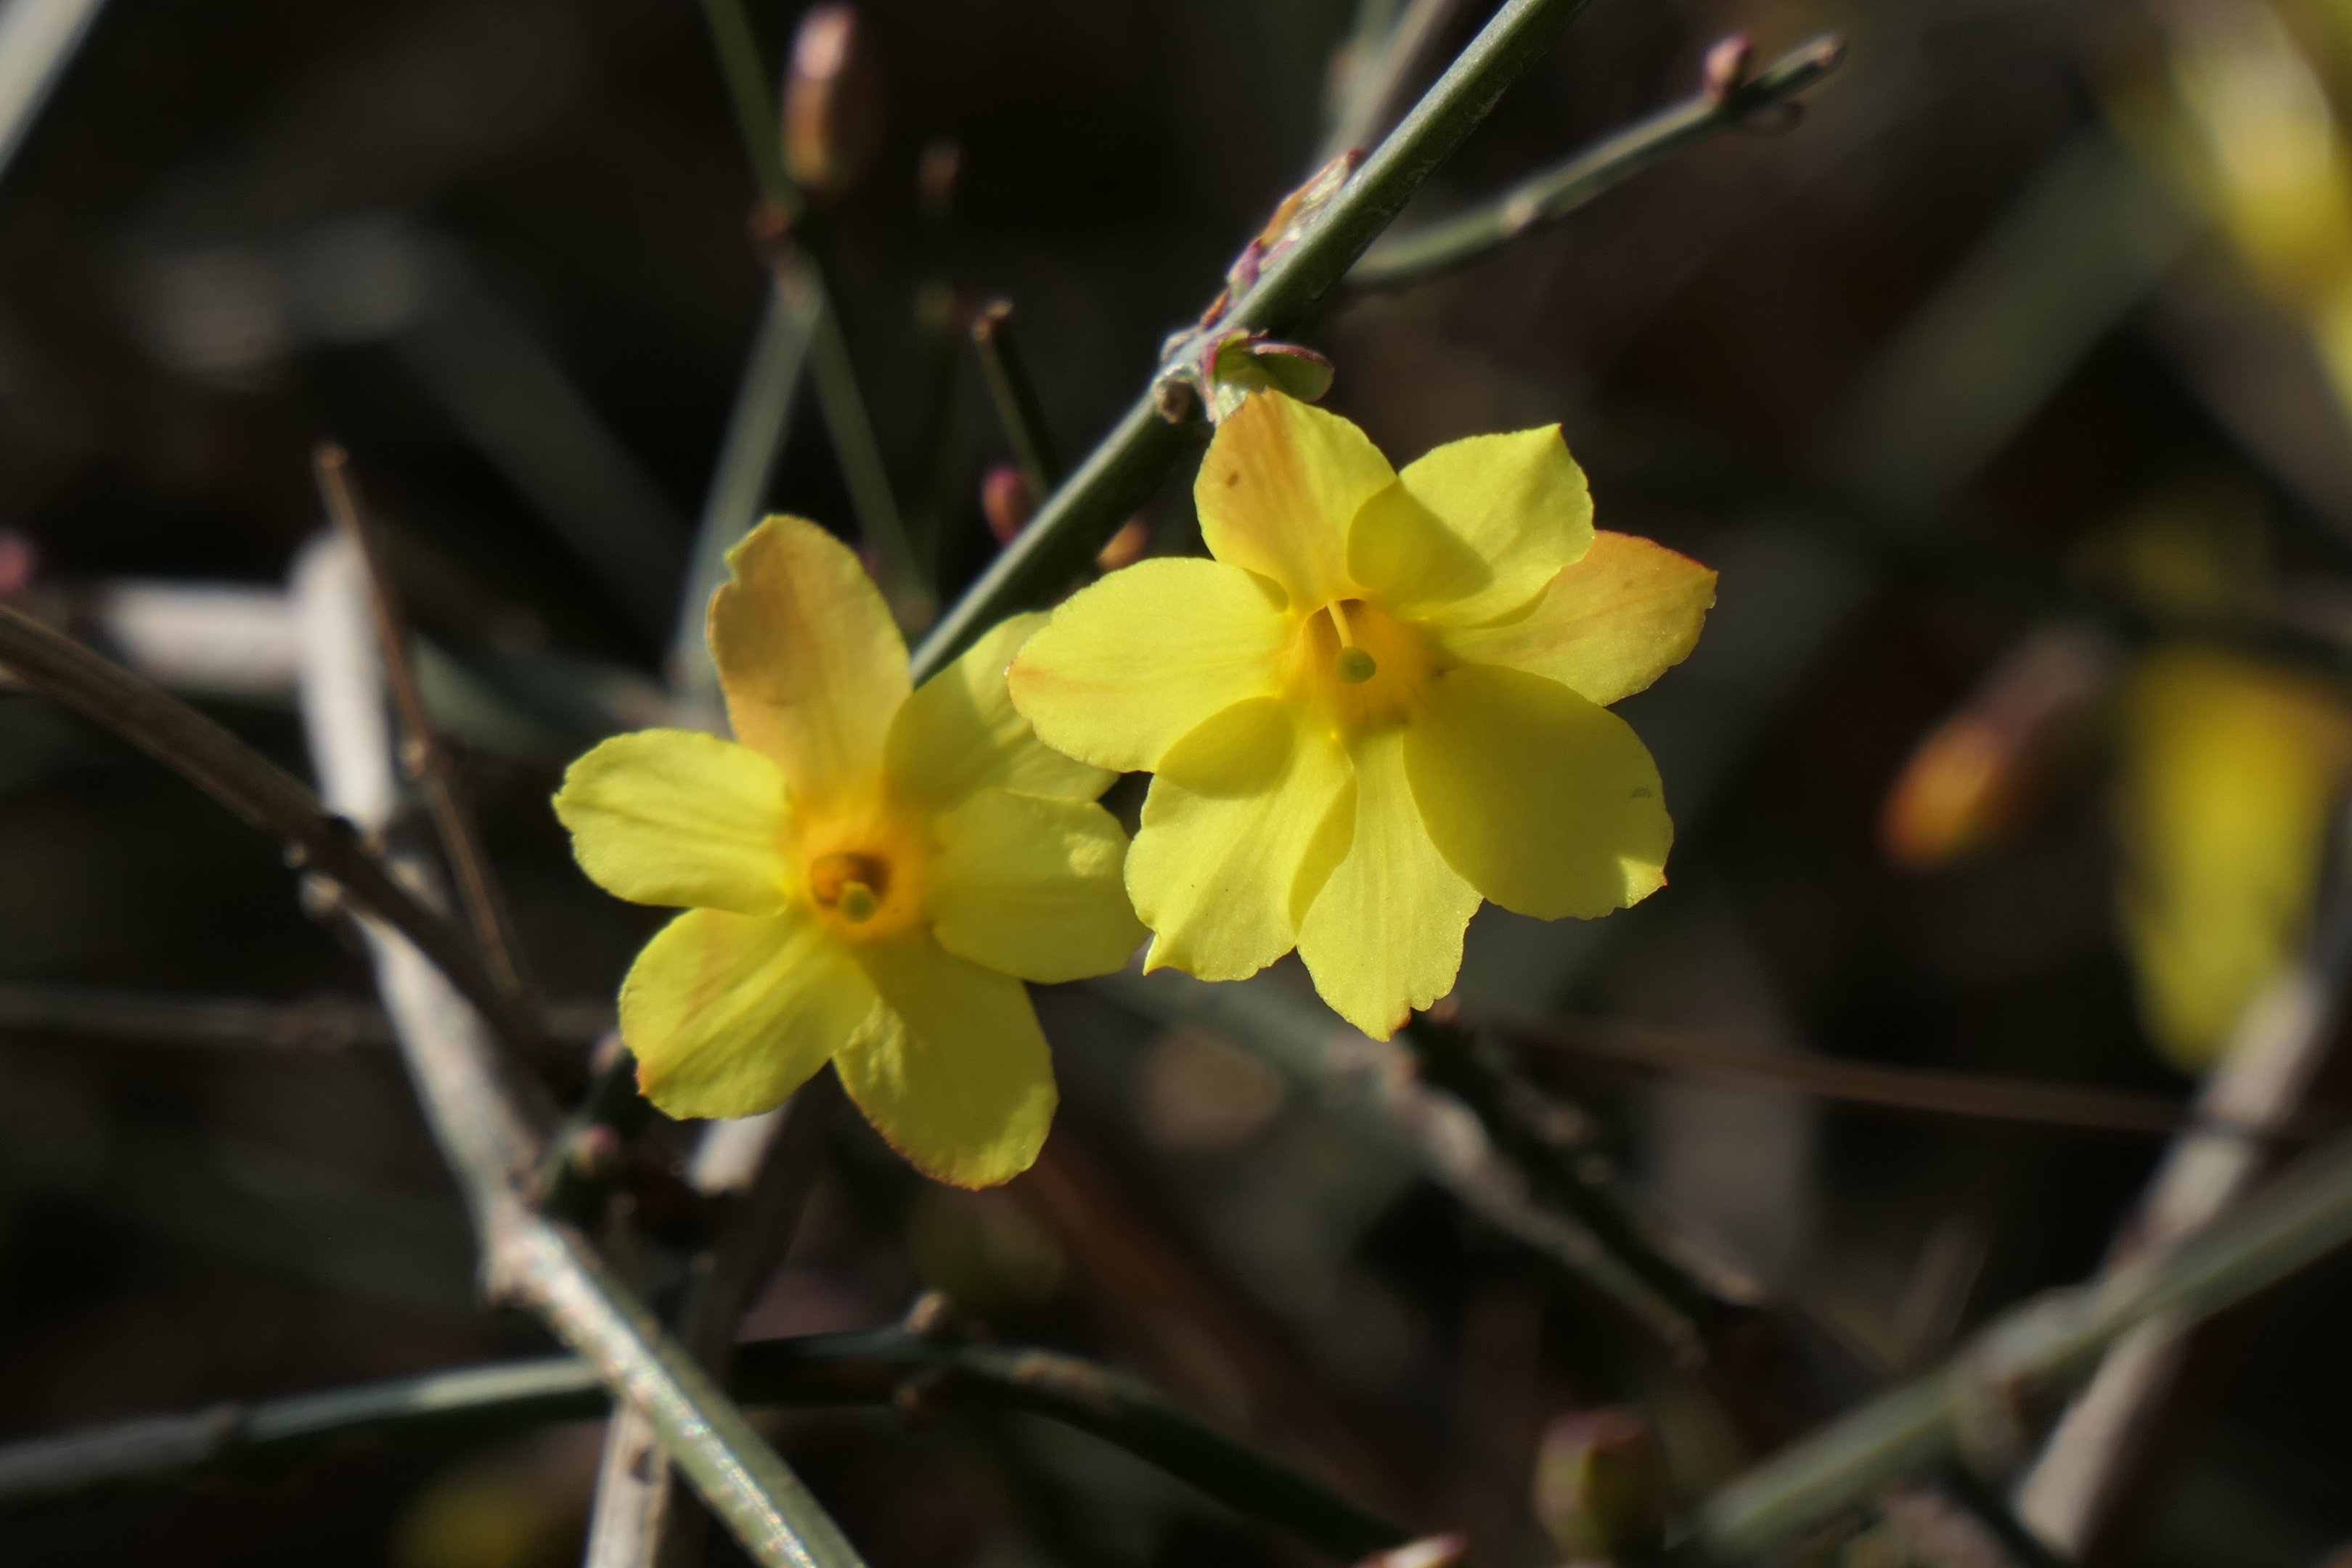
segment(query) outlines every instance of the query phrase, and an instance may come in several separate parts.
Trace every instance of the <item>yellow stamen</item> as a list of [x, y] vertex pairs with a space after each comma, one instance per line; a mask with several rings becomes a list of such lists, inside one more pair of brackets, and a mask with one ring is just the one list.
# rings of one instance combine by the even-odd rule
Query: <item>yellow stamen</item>
[[831, 910], [851, 922], [862, 924], [874, 917], [889, 885], [889, 868], [883, 860], [865, 854], [832, 854], [818, 858], [809, 868], [810, 890], [818, 905]]
[[1341, 647], [1336, 658], [1336, 675], [1343, 685], [1360, 685], [1371, 679], [1378, 669], [1377, 662], [1370, 652], [1356, 645], [1343, 602], [1334, 601], [1328, 608]]

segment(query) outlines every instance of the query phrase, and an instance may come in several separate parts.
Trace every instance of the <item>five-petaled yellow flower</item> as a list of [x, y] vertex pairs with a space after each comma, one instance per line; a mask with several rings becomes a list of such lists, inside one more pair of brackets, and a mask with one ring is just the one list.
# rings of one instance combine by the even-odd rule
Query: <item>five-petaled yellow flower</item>
[[906, 649], [879, 595], [851, 552], [811, 522], [772, 517], [730, 554], [733, 579], [712, 597], [708, 634], [739, 744], [696, 731], [652, 730], [609, 739], [572, 764], [554, 802], [583, 868], [605, 889], [635, 902], [688, 907], [639, 954], [620, 993], [620, 1026], [649, 1099], [675, 1116], [735, 1117], [772, 1108], [831, 1059], [852, 1099], [889, 1142], [930, 1176], [970, 1187], [1002, 1183], [1029, 1166], [1044, 1141], [1057, 1099], [1047, 1047], [1022, 981], [1063, 982], [1117, 969], [1143, 938], [1120, 884], [1125, 834], [1095, 800], [1113, 775], [1046, 749], [1008, 701], [1003, 669], [1043, 616], [1007, 621], [922, 689], [910, 691]]
[[1645, 540], [1592, 530], [1586, 481], [1553, 427], [1454, 441], [1396, 472], [1353, 424], [1276, 393], [1254, 395], [1221, 424], [1196, 480], [1197, 511], [1212, 559], [1157, 559], [1117, 573], [1066, 601], [1013, 663], [1012, 699], [1045, 741], [1083, 762], [1156, 773], [1127, 865], [1127, 889], [1155, 936], [1147, 961], [1212, 979], [1240, 979], [1297, 947], [1325, 1000], [1354, 1025], [1382, 1038], [1454, 986], [1465, 925], [1483, 897], [1525, 915], [1600, 917], [1660, 888], [1672, 833], [1654, 762], [1632, 730], [1603, 706], [1643, 688], [1690, 650], [1714, 596], [1714, 573]]

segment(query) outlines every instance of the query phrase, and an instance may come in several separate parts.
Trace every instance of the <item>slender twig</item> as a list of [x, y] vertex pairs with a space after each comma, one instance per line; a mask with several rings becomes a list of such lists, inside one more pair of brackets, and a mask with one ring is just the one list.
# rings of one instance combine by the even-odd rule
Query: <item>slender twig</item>
[[1320, 163], [1352, 149], [1362, 149], [1395, 118], [1414, 71], [1424, 62], [1443, 30], [1462, 9], [1463, 0], [1410, 0], [1365, 56], [1353, 63], [1342, 101], [1317, 163]]
[[[877, 578], [901, 625], [917, 627], [929, 623], [934, 596], [921, 585], [919, 570], [837, 308], [826, 308], [817, 315], [811, 348], [813, 377], [834, 450], [864, 538], [875, 552]], [[829, 281], [832, 271], [820, 262], [807, 265], [808, 277], [828, 302], [840, 297]]]
[[1301, 1364], [1297, 1347], [1218, 1272], [1189, 1256], [1123, 1194], [1111, 1176], [1064, 1132], [1049, 1138], [1034, 1167], [1010, 1189], [1050, 1226], [1118, 1357], [1194, 1408], [1224, 1412], [1250, 1436], [1282, 1439], [1286, 1450], [1314, 1458], [1317, 1470], [1358, 1494], [1396, 1500], [1410, 1494], [1419, 1478], [1367, 1429], [1362, 1415], [1328, 1390]]
[[[401, 931], [364, 916], [360, 924], [425, 1117], [466, 1198], [480, 1245], [485, 1282], [492, 1297], [527, 1305], [657, 1431], [665, 1448], [756, 1561], [769, 1568], [857, 1568], [860, 1560], [837, 1527], [742, 1413], [575, 1233], [551, 1221], [526, 1200], [541, 1149], [493, 1058], [480, 1016]], [[376, 815], [362, 826], [387, 835], [395, 825], [394, 763], [380, 726], [316, 722], [321, 715], [380, 710], [385, 699], [377, 668], [366, 656], [364, 589], [348, 544], [331, 541], [312, 547], [300, 564], [298, 592], [311, 598], [306, 608], [305, 709], [319, 767], [336, 804]], [[404, 854], [394, 864], [404, 881], [429, 889], [431, 871], [420, 857]]]
[[403, 771], [420, 786], [432, 821], [457, 884], [460, 901], [491, 975], [520, 1005], [527, 1006], [530, 993], [520, 943], [509, 910], [491, 871], [474, 814], [459, 788], [455, 757], [440, 740], [418, 689], [410, 657], [411, 636], [404, 607], [390, 576], [373, 525], [365, 513], [342, 447], [323, 441], [313, 451], [313, 475], [331, 521], [341, 535], [351, 542], [364, 568], [388, 690], [404, 732]]
[[48, 4], [8, 7], [0, 16], [0, 171], [5, 170], [79, 48], [105, 0], [51, 0]]
[[[1144, 1384], [1097, 1363], [1045, 1351], [929, 1338], [891, 1328], [740, 1344], [732, 1385], [747, 1405], [898, 1405], [913, 1390], [926, 1405], [971, 1404], [1028, 1411], [1093, 1434], [1152, 1463], [1237, 1512], [1286, 1530], [1308, 1543], [1346, 1560], [1405, 1541], [1409, 1532], [1193, 1418]], [[485, 1436], [599, 1415], [611, 1397], [592, 1369], [576, 1358], [550, 1357], [449, 1371], [184, 1415], [148, 1418], [0, 1447], [0, 1511], [229, 1470], [277, 1469], [346, 1437]]]
[[790, 174], [784, 159], [778, 110], [769, 85], [772, 74], [742, 0], [704, 0], [703, 8], [738, 121], [740, 132], [762, 197], [777, 205], [787, 222], [797, 219], [806, 208], [805, 199]]
[[1694, 1355], [1701, 1346], [1697, 1326], [1680, 1304], [1705, 1295], [1695, 1283], [1663, 1295], [1645, 1277], [1645, 1268], [1632, 1267], [1580, 1222], [1530, 1203], [1526, 1176], [1496, 1149], [1469, 1108], [1420, 1080], [1402, 1045], [1370, 1040], [1340, 1021], [1318, 1002], [1263, 981], [1213, 984], [1165, 971], [1149, 977], [1122, 973], [1085, 983], [1120, 1005], [1164, 1022], [1193, 1025], [1220, 1034], [1260, 1056], [1359, 1136], [1408, 1163], [1483, 1219], [1599, 1289], [1678, 1352]]
[[[842, 1097], [838, 1079], [823, 1070], [780, 1108], [761, 1117], [708, 1125], [688, 1172], [688, 1185], [707, 1198], [733, 1200], [737, 1206], [718, 1239], [688, 1259], [687, 1296], [677, 1317], [680, 1342], [704, 1369], [724, 1384], [737, 1353], [736, 1330], [757, 1294], [787, 1253], [821, 1168], [824, 1140]], [[679, 1504], [672, 1468], [659, 1451], [659, 1435], [645, 1413], [630, 1407], [609, 1422], [584, 1568], [683, 1568], [700, 1560], [705, 1514]], [[756, 1142], [757, 1154], [739, 1159], [730, 1144]]]
[[961, 390], [964, 367], [958, 331], [966, 304], [959, 279], [955, 197], [962, 165], [961, 148], [950, 139], [928, 142], [919, 157], [917, 181], [919, 221], [918, 277], [910, 314], [915, 343], [917, 369], [915, 470], [909, 484], [915, 501], [908, 522], [910, 542], [929, 582], [937, 582], [945, 521], [961, 506], [968, 476]]
[[488, 1018], [509, 1047], [531, 1060], [544, 1056], [544, 1038], [536, 1020], [498, 984], [459, 930], [395, 881], [347, 821], [324, 810], [309, 789], [212, 721], [159, 689], [11, 608], [0, 605], [0, 661], [27, 685], [62, 701], [171, 767], [256, 827], [283, 841], [296, 863], [333, 880], [352, 905], [383, 921], [415, 944]]
[[1570, 1022], [1464, 1010], [1460, 1021], [1542, 1051], [1622, 1070], [1798, 1092], [1843, 1103], [1928, 1115], [2014, 1122], [2086, 1131], [2161, 1135], [2181, 1130], [2189, 1107], [2165, 1097], [1973, 1074], [1868, 1065], [1806, 1054], [1761, 1050], [1689, 1032], [1600, 1022]]
[[777, 104], [769, 84], [772, 73], [742, 0], [706, 0], [703, 6], [762, 201], [769, 205], [777, 233], [791, 232], [798, 241], [774, 259], [786, 286], [803, 289], [819, 302], [809, 348], [811, 372], [838, 462], [866, 542], [874, 548], [882, 588], [902, 622], [916, 626], [929, 620], [931, 595], [924, 588], [875, 432], [869, 404], [840, 320], [841, 276], [832, 260], [829, 233], [823, 214], [813, 209], [784, 163]]
[[1505, 1076], [1483, 1058], [1471, 1033], [1417, 1014], [1402, 1032], [1425, 1081], [1469, 1106], [1498, 1149], [1546, 1195], [1581, 1224], [1649, 1291], [1703, 1332], [1717, 1324], [1726, 1306], [1655, 1245], [1633, 1213], [1612, 1192], [1587, 1176], [1571, 1152], [1561, 1149], [1531, 1118], [1520, 1112]]
[[[1234, 331], [1282, 330], [1297, 321], [1331, 289], [1437, 165], [1457, 147], [1505, 91], [1574, 19], [1586, 0], [1508, 0], [1292, 246], [1270, 262], [1222, 321]], [[1159, 375], [960, 601], [934, 626], [912, 657], [918, 682], [935, 673], [1003, 616], [1049, 597], [1078, 574], [1099, 548], [1149, 499], [1189, 445], [1187, 430], [1161, 416]]]
[[621, 1144], [650, 1121], [652, 1108], [637, 1089], [637, 1062], [614, 1030], [599, 1039], [587, 1083], [579, 1099], [547, 1141], [529, 1189], [541, 1208], [557, 1217], [586, 1223], [599, 1196], [620, 1166]]
[[715, 730], [724, 723], [716, 675], [706, 644], [706, 610], [711, 596], [727, 579], [726, 553], [756, 524], [784, 439], [820, 310], [821, 297], [780, 270], [746, 363], [698, 525], [671, 646], [667, 674], [690, 721]]
[[1624, 128], [1562, 163], [1518, 183], [1506, 193], [1463, 214], [1382, 237], [1348, 273], [1351, 289], [1395, 289], [1414, 286], [1474, 263], [1569, 216], [1610, 188], [1675, 153], [1737, 127], [1766, 110], [1786, 101], [1832, 71], [1843, 53], [1843, 40], [1831, 35], [1811, 41], [1782, 57], [1755, 77], [1721, 92], [1705, 90], [1644, 121]]
[[[2191, 1338], [2173, 1325], [2156, 1321], [2136, 1331], [2109, 1353], [2089, 1385], [2071, 1405], [2019, 1490], [2019, 1510], [2036, 1532], [2072, 1557], [2104, 1557], [2135, 1493], [2137, 1480], [2156, 1452], [2192, 1348]], [[2198, 1097], [2200, 1121], [2275, 1134], [2295, 1121], [2334, 1053], [2346, 986], [2352, 975], [2352, 814], [2339, 809], [2316, 921], [2305, 949], [2250, 1003]], [[2274, 1152], [2259, 1139], [2228, 1138], [2199, 1125], [2184, 1131], [2172, 1146], [2117, 1240], [2108, 1267], [2161, 1251], [2239, 1202], [2266, 1173]]]
[[[380, 1006], [337, 996], [287, 1003], [154, 994], [108, 988], [14, 982], [0, 985], [0, 1028], [139, 1043], [259, 1050], [331, 1049], [348, 1045], [379, 1047], [394, 1043], [390, 1025]], [[567, 1045], [589, 1043], [612, 1027], [613, 1008], [609, 1003], [559, 1004], [543, 1009], [546, 1037]]]
[[1717, 1492], [1697, 1510], [1680, 1560], [1694, 1563], [1748, 1561], [1792, 1540], [1866, 1499], [1889, 1481], [1961, 1456], [1969, 1435], [2016, 1422], [2037, 1397], [2065, 1391], [2089, 1374], [2107, 1348], [2143, 1323], [2169, 1315], [2185, 1326], [2234, 1306], [2352, 1240], [2352, 1138], [2336, 1140], [2244, 1205], [2163, 1257], [2130, 1265], [2084, 1288], [2013, 1309], [1973, 1338], [1957, 1359], [1933, 1373], [1885, 1394], [1792, 1446]]
[[1013, 306], [1003, 299], [991, 301], [979, 311], [971, 323], [971, 333], [992, 404], [1019, 467], [1034, 497], [1048, 496], [1063, 478], [1062, 462], [1013, 327]]

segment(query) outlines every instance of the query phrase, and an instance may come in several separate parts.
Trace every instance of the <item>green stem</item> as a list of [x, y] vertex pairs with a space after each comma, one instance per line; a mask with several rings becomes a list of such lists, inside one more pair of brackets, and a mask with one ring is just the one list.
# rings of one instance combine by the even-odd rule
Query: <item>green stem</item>
[[[481, 1016], [411, 942], [379, 920], [364, 916], [358, 921], [425, 1122], [463, 1194], [478, 1237], [486, 1293], [530, 1308], [651, 1426], [664, 1447], [761, 1568], [861, 1568], [857, 1554], [782, 1460], [623, 1282], [572, 1233], [530, 1206], [530, 1177], [545, 1146], [513, 1080], [500, 1071]], [[366, 711], [383, 702], [381, 681], [359, 650], [367, 637], [362, 586], [329, 554], [313, 554], [299, 574], [309, 740], [331, 804], [354, 812], [370, 830], [391, 838], [401, 830], [394, 755], [380, 728], [316, 722], [317, 715]], [[418, 854], [392, 856], [391, 871], [426, 900], [434, 896], [433, 874]]]
[[29, 686], [75, 709], [171, 767], [254, 826], [279, 839], [301, 865], [332, 879], [354, 906], [373, 913], [414, 942], [488, 1018], [505, 1042], [526, 1060], [545, 1060], [549, 1051], [537, 1020], [495, 981], [465, 935], [445, 916], [428, 908], [396, 882], [346, 820], [326, 812], [310, 790], [216, 723], [160, 689], [13, 609], [0, 605], [0, 664]]
[[1492, 200], [1453, 217], [1381, 237], [1352, 268], [1346, 279], [1352, 289], [1407, 289], [1478, 261], [1528, 234], [1558, 222], [1626, 178], [1676, 152], [1729, 130], [1765, 109], [1788, 100], [1833, 70], [1843, 51], [1843, 40], [1831, 35], [1808, 42], [1721, 97], [1704, 92], [1613, 134], [1553, 168], [1529, 177]]
[[[1223, 320], [1233, 329], [1283, 331], [1297, 321], [1334, 287], [1433, 171], [1485, 117], [1501, 95], [1579, 14], [1586, 0], [1508, 0], [1297, 240], [1270, 263]], [[914, 677], [919, 682], [940, 670], [1003, 616], [1045, 600], [1068, 583], [1160, 483], [1188, 445], [1184, 432], [1158, 414], [1156, 387], [1148, 389], [959, 602], [940, 619], [913, 655]]]
[[1363, 25], [1374, 18], [1359, 17], [1359, 37], [1350, 44], [1358, 50], [1346, 93], [1326, 139], [1320, 161], [1362, 146], [1389, 121], [1411, 75], [1462, 5], [1462, 0], [1410, 0], [1370, 37], [1361, 37]]
[[828, 433], [864, 538], [875, 549], [877, 578], [900, 625], [913, 628], [929, 623], [934, 596], [924, 588], [841, 320], [830, 269], [812, 252], [796, 264], [824, 302], [816, 319], [811, 353], [813, 377]]
[[562, 1340], [587, 1361], [604, 1384], [643, 1414], [671, 1458], [761, 1568], [863, 1568], [859, 1555], [820, 1504], [735, 1405], [677, 1341], [664, 1332], [622, 1282], [580, 1240], [516, 1203], [486, 1226], [485, 1246], [502, 1288], [531, 1304]]
[[992, 400], [1015, 458], [1034, 497], [1048, 496], [1063, 478], [1063, 466], [1013, 324], [1013, 308], [1009, 301], [998, 299], [982, 309], [972, 321], [971, 336]]
[[1724, 1305], [1651, 1243], [1638, 1221], [1615, 1194], [1579, 1172], [1573, 1159], [1515, 1107], [1510, 1085], [1501, 1073], [1479, 1056], [1473, 1037], [1416, 1015], [1403, 1032], [1426, 1082], [1460, 1099], [1477, 1117], [1498, 1150], [1529, 1177], [1536, 1188], [1573, 1216], [1645, 1287], [1704, 1331], [1722, 1318]]
[[[1092, 1434], [1153, 1464], [1238, 1513], [1283, 1528], [1310, 1545], [1349, 1561], [1408, 1540], [1408, 1531], [1202, 1423], [1143, 1384], [1097, 1364], [1055, 1352], [924, 1338], [895, 1328], [757, 1342], [740, 1347], [733, 1384], [745, 1405], [888, 1405], [905, 1400], [1024, 1410]], [[610, 1393], [585, 1362], [561, 1356], [446, 1372], [182, 1416], [152, 1418], [0, 1447], [0, 1511], [226, 1469], [255, 1470], [283, 1466], [341, 1438], [482, 1436], [591, 1417], [610, 1408]]]
[[2173, 1313], [2185, 1324], [2204, 1320], [2271, 1287], [2352, 1239], [2352, 1137], [2333, 1142], [2262, 1194], [2169, 1253], [2063, 1296], [2041, 1299], [2009, 1311], [1977, 1335], [1952, 1363], [1865, 1405], [1780, 1453], [1717, 1493], [1699, 1509], [1677, 1560], [1692, 1563], [1747, 1562], [1770, 1552], [1871, 1496], [1893, 1480], [1962, 1456], [1962, 1427], [1972, 1413], [2005, 1401], [2026, 1405], [2069, 1390], [2091, 1374], [2106, 1348], [2145, 1321]]
[[1484, 1220], [1545, 1257], [1607, 1298], [1679, 1355], [1701, 1350], [1700, 1326], [1685, 1303], [1712, 1300], [1676, 1272], [1674, 1285], [1661, 1290], [1648, 1264], [1638, 1264], [1580, 1220], [1568, 1218], [1527, 1201], [1523, 1175], [1491, 1148], [1468, 1152], [1444, 1125], [1445, 1110], [1457, 1109], [1450, 1093], [1433, 1091], [1409, 1072], [1388, 1072], [1380, 1058], [1349, 1059], [1334, 1044], [1360, 1037], [1318, 1002], [1265, 981], [1212, 984], [1166, 971], [1148, 977], [1121, 973], [1084, 983], [1087, 987], [1146, 1017], [1208, 1029], [1258, 1055], [1357, 1135], [1409, 1163]]
[[704, 8], [759, 189], [798, 241], [798, 250], [779, 266], [785, 285], [813, 291], [819, 304], [810, 351], [811, 369], [830, 436], [861, 530], [875, 551], [880, 585], [903, 624], [919, 625], [929, 619], [931, 595], [922, 587], [856, 363], [840, 321], [840, 274], [832, 262], [829, 236], [822, 215], [813, 210], [784, 164], [778, 110], [768, 83], [771, 71], [741, 0], [704, 0]]
[[715, 730], [723, 721], [720, 694], [706, 640], [706, 614], [710, 597], [727, 579], [726, 553], [755, 525], [764, 504], [773, 468], [789, 427], [793, 404], [822, 307], [821, 297], [780, 275], [772, 289], [739, 387], [694, 545], [669, 659], [669, 679], [689, 717]]
[[757, 185], [764, 197], [777, 205], [788, 219], [796, 219], [805, 208], [805, 199], [785, 165], [778, 111], [769, 86], [772, 71], [742, 0], [704, 0], [703, 7]]

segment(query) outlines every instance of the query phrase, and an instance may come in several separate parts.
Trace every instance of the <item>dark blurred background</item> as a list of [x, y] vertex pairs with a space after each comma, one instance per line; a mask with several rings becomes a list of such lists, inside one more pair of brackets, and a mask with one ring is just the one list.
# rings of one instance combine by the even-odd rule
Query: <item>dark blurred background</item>
[[[1897, 6], [1597, 0], [1407, 215], [1458, 206], [1695, 88], [1706, 47], [1745, 28], [1766, 57], [1833, 28], [1851, 50], [1803, 114], [1687, 151], [1473, 270], [1327, 309], [1304, 334], [1339, 367], [1330, 399], [1400, 462], [1455, 436], [1559, 421], [1592, 477], [1601, 526], [1654, 536], [1719, 569], [1722, 599], [1698, 656], [1623, 710], [1659, 756], [1679, 830], [1669, 889], [1606, 923], [1549, 927], [1487, 911], [1473, 930], [1465, 1004], [1636, 1024], [1772, 1050], [2185, 1096], [2193, 1083], [2147, 1026], [2118, 909], [2117, 720], [2093, 702], [1977, 852], [1890, 855], [1881, 819], [1915, 749], [2039, 627], [2104, 538], [2186, 495], [2257, 538], [2275, 599], [2328, 630], [2352, 578], [2352, 449], [2330, 380], [2320, 285], [2289, 287], [2164, 163], [2163, 96], [2198, 37], [2190, 13], [2103, 0], [1917, 0]], [[112, 0], [0, 180], [0, 592], [146, 668], [299, 771], [285, 576], [320, 521], [310, 448], [341, 439], [373, 501], [542, 992], [593, 1024], [653, 917], [600, 896], [573, 868], [546, 801], [565, 761], [605, 731], [655, 721], [690, 540], [770, 280], [749, 233], [753, 185], [701, 14], [685, 2]], [[268, 843], [154, 765], [37, 697], [0, 697], [0, 1438], [545, 1349], [530, 1321], [476, 1310], [463, 1214], [365, 1002], [367, 966]], [[1225, 1043], [1074, 992], [1040, 996], [1066, 1087], [1057, 1141], [1092, 1194], [932, 1190], [845, 1130], [806, 1228], [746, 1331], [772, 1335], [887, 1321], [932, 1285], [1002, 1334], [1109, 1357], [1417, 1525], [1468, 1528], [1490, 1564], [1548, 1562], [1528, 1482], [1546, 1421], [1625, 1392], [1546, 1271]], [[1162, 335], [1195, 316], [1238, 247], [1315, 163], [1345, 0], [866, 0], [887, 131], [835, 216], [847, 327], [901, 500], [929, 511], [945, 595], [989, 558], [980, 476], [1008, 455], [968, 356], [937, 380], [937, 279], [959, 311], [1007, 297], [1060, 445], [1082, 453], [1143, 385]], [[1619, 1076], [1533, 1051], [1527, 1070], [1590, 1110], [1640, 1189], [1844, 1338], [1855, 1365], [1920, 1369], [1994, 1310], [2092, 1272], [2163, 1144], [2146, 1135], [1887, 1114], [1763, 1089]], [[577, 1555], [598, 1434], [577, 1426], [519, 1443], [341, 1446], [290, 1469], [19, 1519], [0, 1527], [5, 1561], [520, 1568]], [[783, 1446], [878, 1566], [1287, 1562], [1284, 1550], [1093, 1441], [1013, 1418], [915, 1426], [885, 1412], [788, 1417]], [[2346, 1269], [2321, 1267], [2233, 1320], [2133, 1559], [2159, 1563], [2309, 1564], [2352, 1531]], [[854, 534], [848, 489], [803, 396], [767, 500]], [[232, 1042], [118, 1005], [205, 998], [286, 1003], [278, 1037]], [[918, 162], [944, 138], [961, 153], [947, 223], [924, 222]], [[2287, 19], [2316, 80], [2334, 79], [2336, 37], [2322, 6]], [[1182, 473], [1150, 508], [1159, 549], [1194, 541]], [[1192, 1339], [1135, 1326], [1160, 1297], [1198, 1306]], [[779, 58], [800, 8], [755, 3], [762, 39]]]

